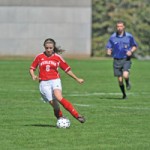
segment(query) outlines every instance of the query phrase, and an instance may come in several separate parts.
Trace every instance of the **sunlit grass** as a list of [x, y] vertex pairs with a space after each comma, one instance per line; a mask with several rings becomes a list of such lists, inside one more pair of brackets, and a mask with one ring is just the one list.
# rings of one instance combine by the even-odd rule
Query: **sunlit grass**
[[13, 60], [1, 60], [0, 63], [0, 140], [1, 145], [0, 149], [5, 150], [13, 149], [18, 150], [66, 150], [127, 150], [146, 150], [150, 148], [149, 140], [150, 138], [150, 120], [149, 122], [150, 114], [150, 97], [149, 92], [150, 90], [149, 61], [141, 61], [133, 60], [133, 64], [131, 72], [131, 76], [132, 90], [127, 92], [128, 98], [127, 100], [122, 100], [120, 90], [117, 83], [117, 79], [113, 77], [112, 64], [112, 60], [91, 60], [93, 59], [85, 60], [67, 60], [75, 74], [85, 79], [85, 83], [81, 86], [63, 72], [61, 71], [62, 82], [63, 86], [63, 94], [75, 107], [79, 112], [85, 116], [87, 120], [85, 124], [81, 124], [76, 120], [65, 110], [61, 107], [65, 115], [70, 119], [71, 123], [70, 129], [58, 129], [55, 127], [56, 123], [52, 108], [47, 104], [43, 103], [40, 99], [40, 95], [38, 89], [38, 82], [32, 81], [29, 75], [28, 70], [32, 60], [19, 59]]

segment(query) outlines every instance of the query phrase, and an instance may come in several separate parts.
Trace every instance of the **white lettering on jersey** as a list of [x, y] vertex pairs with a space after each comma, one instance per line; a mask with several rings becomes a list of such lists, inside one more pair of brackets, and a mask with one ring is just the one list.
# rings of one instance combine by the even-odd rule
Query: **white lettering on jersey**
[[40, 64], [40, 66], [45, 65], [52, 65], [57, 66], [57, 63], [53, 61], [42, 61]]

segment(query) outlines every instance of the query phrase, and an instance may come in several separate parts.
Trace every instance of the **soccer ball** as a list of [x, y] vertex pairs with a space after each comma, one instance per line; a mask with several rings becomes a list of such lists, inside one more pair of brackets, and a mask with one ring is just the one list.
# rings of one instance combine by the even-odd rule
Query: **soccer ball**
[[69, 128], [71, 123], [70, 124], [70, 120], [66, 118], [62, 117], [57, 120], [57, 125], [56, 123], [57, 128]]

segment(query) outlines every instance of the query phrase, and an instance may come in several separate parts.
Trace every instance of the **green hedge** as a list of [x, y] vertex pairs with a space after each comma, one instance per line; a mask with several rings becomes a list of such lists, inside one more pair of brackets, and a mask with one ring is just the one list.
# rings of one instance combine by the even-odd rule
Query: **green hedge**
[[144, 1], [138, 0], [111, 0], [111, 2], [108, 0], [92, 0], [92, 55], [95, 56], [104, 56], [106, 55], [105, 48], [107, 41], [110, 36], [115, 30], [115, 24], [117, 20], [124, 20], [126, 24], [126, 30], [132, 34], [135, 38], [139, 46], [139, 48], [137, 52], [136, 51], [137, 55], [143, 56], [150, 55], [150, 5], [149, 0], [142, 0]]

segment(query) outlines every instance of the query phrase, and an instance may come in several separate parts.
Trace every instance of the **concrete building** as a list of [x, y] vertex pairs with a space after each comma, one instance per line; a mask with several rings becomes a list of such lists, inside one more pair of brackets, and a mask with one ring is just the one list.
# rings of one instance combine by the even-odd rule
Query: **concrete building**
[[67, 51], [63, 55], [70, 56], [91, 56], [91, 19], [92, 15], [91, 4], [91, 0], [0, 0], [0, 56], [8, 55], [17, 56], [32, 56], [44, 51], [43, 43], [46, 38], [52, 38], [56, 40], [56, 44]]

